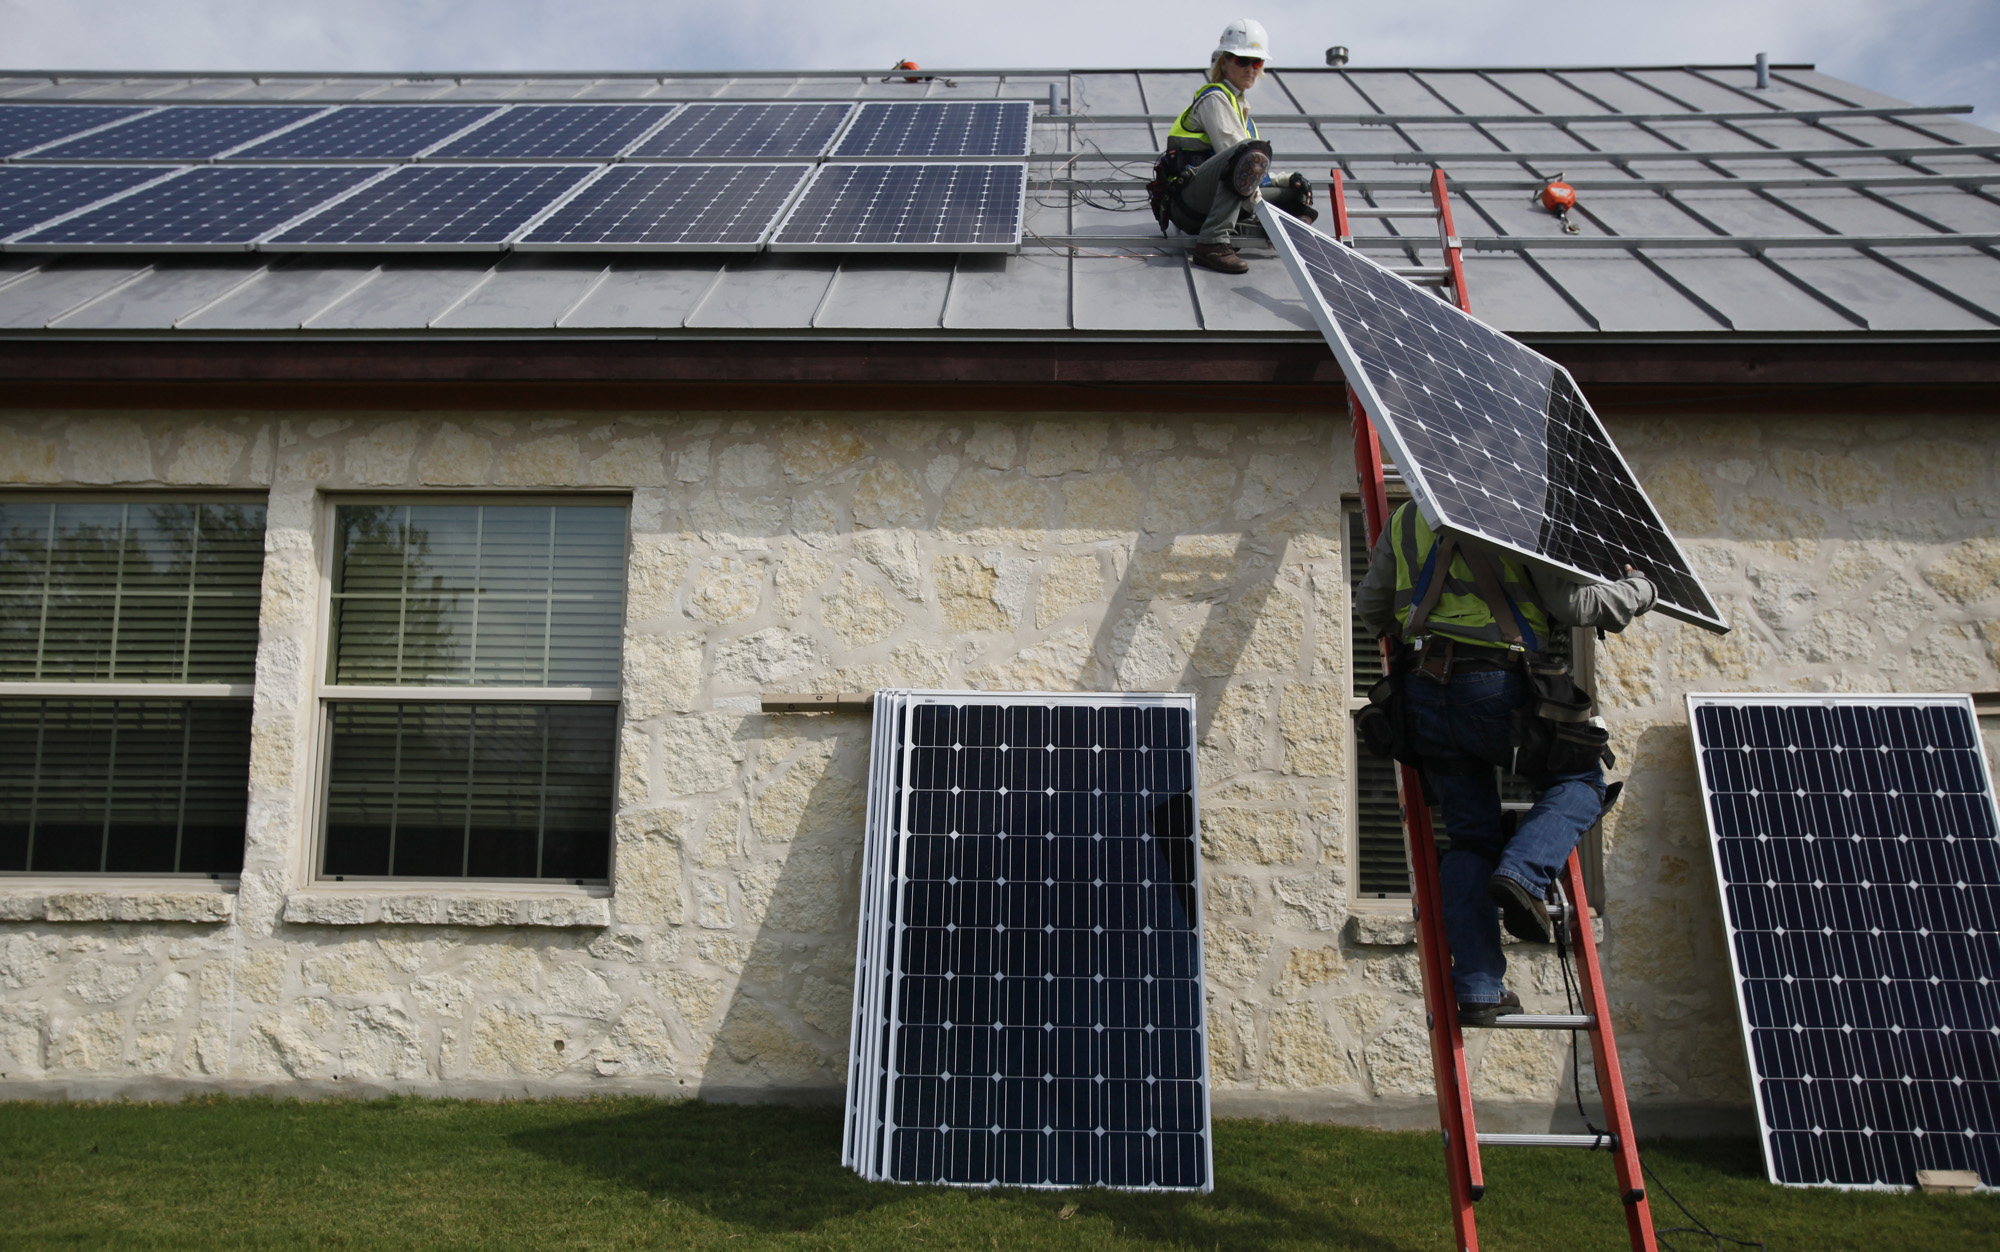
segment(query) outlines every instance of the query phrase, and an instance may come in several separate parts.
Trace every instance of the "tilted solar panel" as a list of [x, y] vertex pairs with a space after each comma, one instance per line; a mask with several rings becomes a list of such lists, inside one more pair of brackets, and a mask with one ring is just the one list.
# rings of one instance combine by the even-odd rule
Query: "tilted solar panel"
[[617, 245], [628, 249], [756, 250], [812, 167], [802, 164], [621, 166], [613, 166], [556, 209], [513, 245], [520, 250]]
[[117, 121], [145, 111], [144, 107], [9, 103], [0, 105], [0, 157], [8, 157], [56, 140]]
[[1863, 1187], [1910, 1187], [1918, 1169], [1975, 1170], [1987, 1187], [2000, 1185], [2000, 821], [1972, 702], [1967, 696], [1689, 695], [1688, 704], [1769, 1177], [1775, 1182]]
[[0, 240], [156, 178], [171, 174], [172, 167], [96, 167], [0, 165]]
[[736, 102], [712, 103], [691, 103], [635, 149], [631, 157], [718, 161], [815, 158], [822, 154], [854, 107], [845, 103]]
[[835, 159], [997, 158], [1027, 156], [1033, 105], [1028, 100], [1007, 101], [926, 101], [865, 103], [832, 154]]
[[769, 243], [773, 251], [939, 250], [958, 251], [1017, 251], [1021, 240], [1025, 166], [1018, 164], [884, 164], [822, 164]]
[[73, 248], [130, 248], [172, 245], [227, 250], [246, 248], [263, 235], [380, 172], [379, 166], [204, 166], [187, 171], [23, 236], [8, 247]]
[[497, 166], [407, 166], [283, 231], [262, 245], [269, 248], [315, 249], [333, 247], [403, 247], [496, 249], [592, 171], [587, 165], [521, 165]]
[[111, 128], [87, 135], [35, 152], [32, 160], [199, 160], [212, 158], [324, 111], [324, 106], [191, 105], [171, 106]]
[[1187, 695], [880, 692], [875, 713], [898, 724], [876, 739], [860, 945], [847, 1160], [869, 1178], [966, 1185], [1210, 1189], [1211, 1180], [1192, 697]]
[[434, 158], [468, 159], [567, 160], [606, 159], [619, 156], [679, 106], [671, 104], [596, 104], [588, 105], [517, 105], [429, 155]]
[[1703, 585], [1566, 369], [1265, 202], [1257, 213], [1430, 525], [1498, 544], [1525, 558], [1586, 581], [1614, 581], [1628, 564], [1644, 571], [1659, 592], [1659, 611], [1718, 632], [1729, 629]]
[[381, 160], [410, 158], [497, 110], [496, 106], [404, 105], [389, 106], [356, 106], [345, 107], [232, 154], [234, 160], [366, 159]]

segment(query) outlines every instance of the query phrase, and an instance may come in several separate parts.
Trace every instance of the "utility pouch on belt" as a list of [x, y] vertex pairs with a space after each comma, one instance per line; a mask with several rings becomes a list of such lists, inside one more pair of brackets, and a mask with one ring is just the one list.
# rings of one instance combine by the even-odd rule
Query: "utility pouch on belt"
[[1372, 756], [1396, 760], [1412, 766], [1419, 765], [1419, 757], [1412, 747], [1408, 727], [1404, 690], [1406, 679], [1405, 667], [1399, 658], [1392, 661], [1386, 674], [1368, 689], [1368, 703], [1355, 716], [1356, 737]]
[[1177, 186], [1181, 183], [1198, 160], [1190, 162], [1190, 150], [1170, 147], [1164, 150], [1153, 169], [1153, 177], [1146, 187], [1149, 206], [1164, 235], [1173, 221], [1173, 202]]
[[1593, 701], [1589, 693], [1575, 683], [1566, 660], [1532, 655], [1522, 665], [1528, 688], [1528, 699], [1511, 715], [1510, 730], [1513, 751], [1509, 771], [1524, 776], [1582, 772], [1600, 763], [1609, 768], [1616, 761], [1608, 746], [1609, 731], [1591, 721]]

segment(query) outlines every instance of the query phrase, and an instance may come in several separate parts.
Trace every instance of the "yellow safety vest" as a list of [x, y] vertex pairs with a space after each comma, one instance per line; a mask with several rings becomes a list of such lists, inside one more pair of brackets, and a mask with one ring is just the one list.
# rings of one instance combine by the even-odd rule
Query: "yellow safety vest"
[[[1442, 592], [1422, 627], [1426, 633], [1434, 632], [1460, 642], [1491, 648], [1509, 648], [1485, 598], [1481, 595], [1463, 549], [1455, 548], [1448, 570], [1435, 569], [1438, 538], [1412, 502], [1405, 502], [1392, 514], [1389, 524], [1397, 566], [1395, 616], [1406, 633], [1414, 607], [1423, 600], [1432, 578], [1444, 577]], [[1493, 551], [1500, 583], [1525, 647], [1538, 652], [1549, 636], [1549, 621], [1524, 566], [1504, 553]]]
[[1222, 93], [1250, 138], [1260, 138], [1257, 127], [1240, 95], [1227, 82], [1209, 82], [1198, 89], [1190, 103], [1177, 118], [1169, 133], [1168, 147], [1192, 150], [1206, 150], [1212, 154], [1216, 147], [1206, 133], [1192, 129], [1192, 118], [1194, 110], [1206, 96], [1218, 92]]

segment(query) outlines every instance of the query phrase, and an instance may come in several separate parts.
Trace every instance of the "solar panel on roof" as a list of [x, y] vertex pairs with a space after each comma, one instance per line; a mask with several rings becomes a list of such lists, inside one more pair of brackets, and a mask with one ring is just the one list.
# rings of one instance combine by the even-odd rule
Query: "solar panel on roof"
[[192, 169], [21, 237], [9, 247], [145, 247], [167, 245], [233, 249], [247, 247], [260, 236], [380, 172], [379, 167], [207, 166]]
[[233, 159], [247, 160], [348, 159], [399, 159], [412, 157], [497, 110], [494, 106], [409, 105], [405, 106], [349, 106], [231, 154]]
[[1192, 696], [882, 691], [876, 698], [844, 1161], [868, 1178], [966, 1185], [1211, 1189]]
[[615, 245], [636, 249], [755, 250], [812, 167], [801, 164], [736, 166], [697, 165], [614, 166], [558, 208], [515, 244], [518, 249]]
[[264, 135], [321, 113], [324, 106], [188, 106], [172, 106], [108, 129], [84, 136], [35, 152], [34, 160], [199, 160], [212, 158]]
[[854, 106], [843, 103], [758, 102], [754, 103], [698, 103], [689, 105], [629, 154], [637, 158], [699, 159], [711, 161], [814, 158], [822, 154]]
[[1025, 167], [1019, 164], [937, 164], [828, 164], [820, 167], [770, 242], [772, 250], [811, 251], [898, 250], [1017, 251], [1021, 238]]
[[128, 107], [52, 104], [0, 104], [0, 157], [11, 156], [44, 144], [129, 117], [144, 111], [142, 107]]
[[1712, 630], [1728, 630], [1707, 591], [1566, 369], [1300, 221], [1261, 202], [1257, 213], [1430, 525], [1494, 543], [1525, 558], [1587, 581], [1614, 581], [1628, 564], [1645, 572], [1658, 591], [1660, 611]]
[[517, 105], [431, 154], [432, 158], [549, 160], [602, 159], [618, 156], [679, 106], [668, 104], [597, 104], [589, 105]]
[[342, 246], [404, 246], [497, 248], [592, 171], [587, 165], [523, 165], [497, 166], [406, 166], [355, 194], [328, 207], [267, 241], [266, 248], [316, 248]]
[[2000, 821], [1972, 702], [1967, 696], [1689, 695], [1689, 709], [1769, 1178], [1776, 1183], [1910, 1187], [1919, 1169], [1974, 1170], [1988, 1187], [2000, 1185]]
[[91, 167], [0, 165], [0, 240], [171, 172], [167, 167]]
[[836, 159], [879, 159], [1019, 157], [1027, 156], [1033, 103], [1026, 101], [920, 101], [865, 103], [833, 153]]

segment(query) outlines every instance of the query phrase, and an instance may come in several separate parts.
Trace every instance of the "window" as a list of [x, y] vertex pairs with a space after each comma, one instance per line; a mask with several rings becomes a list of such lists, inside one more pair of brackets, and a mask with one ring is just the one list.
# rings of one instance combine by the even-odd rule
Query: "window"
[[0, 873], [237, 874], [241, 868], [247, 805], [251, 707], [264, 546], [265, 508], [260, 503], [186, 499], [60, 500], [17, 496], [0, 502]]
[[453, 504], [343, 503], [334, 508], [329, 648], [321, 694], [328, 733], [320, 872], [326, 878], [404, 877], [600, 881], [608, 879], [625, 559], [625, 509], [619, 504]]

